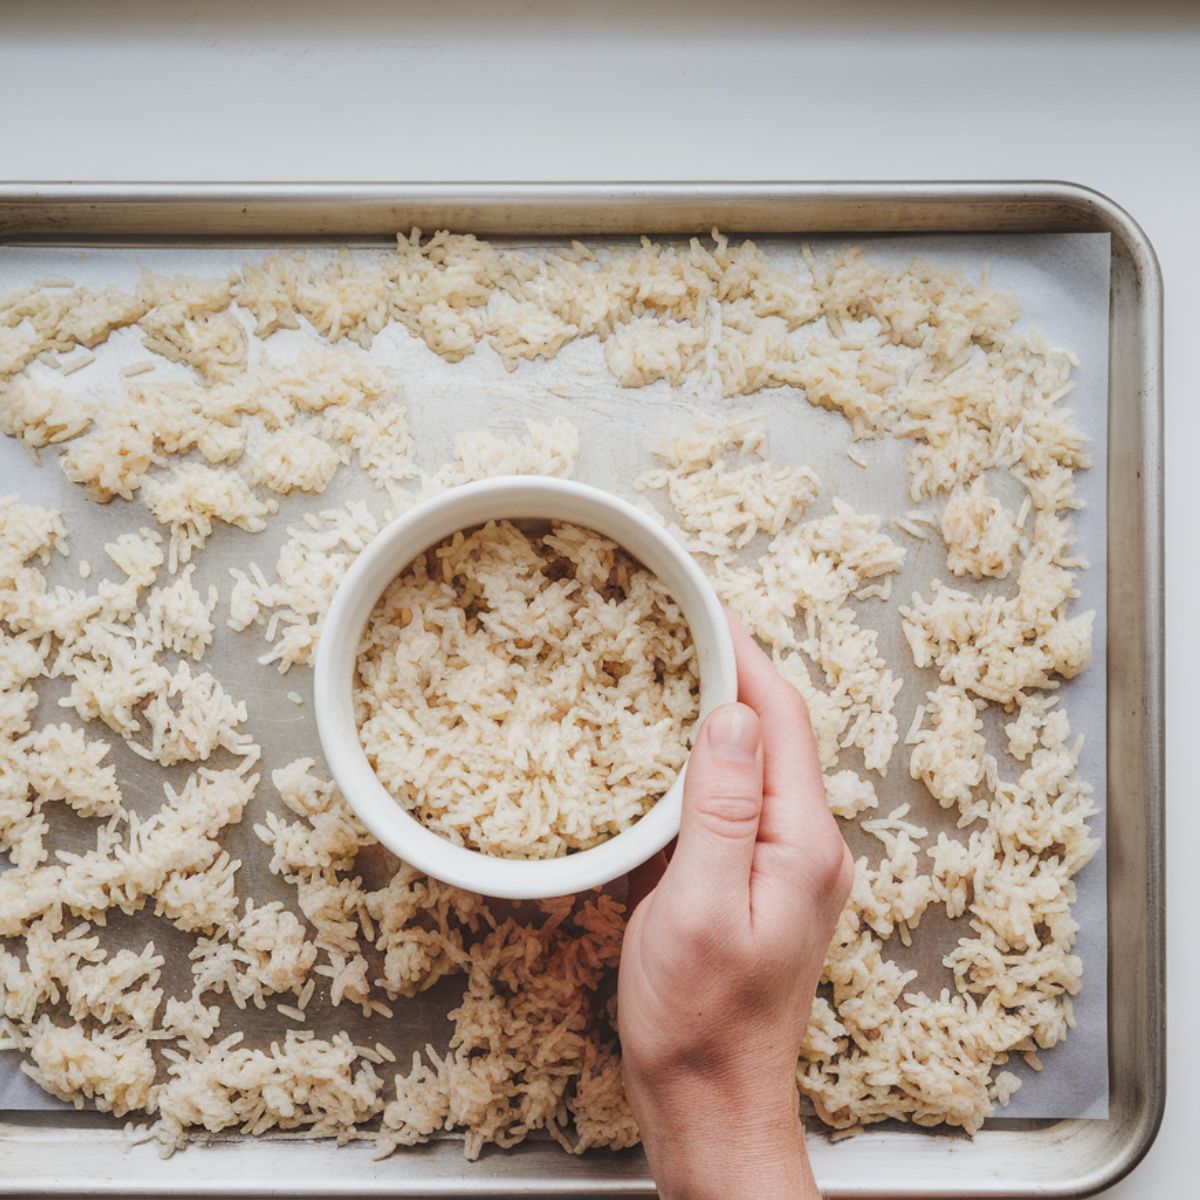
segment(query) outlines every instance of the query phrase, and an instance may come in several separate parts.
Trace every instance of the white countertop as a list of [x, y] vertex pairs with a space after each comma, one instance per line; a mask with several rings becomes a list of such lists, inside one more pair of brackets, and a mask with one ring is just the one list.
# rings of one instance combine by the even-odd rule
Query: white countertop
[[1186, 1082], [1200, 1070], [1200, 1033], [1190, 1019], [1200, 976], [1186, 914], [1200, 903], [1200, 875], [1183, 854], [1200, 840], [1200, 804], [1185, 755], [1200, 716], [1192, 679], [1200, 662], [1200, 638], [1184, 597], [1200, 583], [1192, 526], [1200, 509], [1200, 475], [1188, 452], [1200, 442], [1200, 361], [1194, 348], [1200, 311], [1200, 142], [1200, 18], [1159, 3], [1012, 2], [964, 23], [958, 5], [861, 3], [839, 17], [804, 3], [614, 0], [588, 6], [569, 0], [427, 0], [406, 5], [373, 0], [64, 4], [9, 1], [0, 8], [0, 104], [5, 115], [0, 176], [28, 180], [1017, 179], [1067, 179], [1102, 190], [1134, 214], [1157, 248], [1166, 280], [1169, 898], [1171, 915], [1169, 1069], [1174, 1088], [1162, 1131], [1146, 1162], [1108, 1196], [1168, 1200], [1196, 1195]]

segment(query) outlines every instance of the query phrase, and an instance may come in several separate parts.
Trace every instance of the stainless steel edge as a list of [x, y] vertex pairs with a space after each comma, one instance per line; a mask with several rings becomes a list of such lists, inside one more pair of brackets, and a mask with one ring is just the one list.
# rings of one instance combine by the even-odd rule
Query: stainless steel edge
[[[1143, 901], [1135, 912], [1116, 903], [1117, 888], [1109, 893], [1110, 999], [1117, 985], [1118, 973], [1130, 972], [1142, 986], [1136, 990], [1146, 1006], [1130, 1038], [1110, 1039], [1110, 1072], [1119, 1086], [1121, 1073], [1139, 1079], [1144, 1089], [1118, 1116], [1123, 1123], [1122, 1138], [1088, 1184], [1090, 1193], [1110, 1186], [1133, 1170], [1149, 1150], [1161, 1126], [1166, 1100], [1165, 718], [1163, 287], [1159, 261], [1147, 235], [1128, 213], [1106, 197], [1091, 191], [1087, 198], [1107, 224], [1113, 243], [1110, 360], [1110, 476], [1115, 471], [1130, 483], [1136, 500], [1121, 512], [1109, 494], [1109, 549], [1127, 539], [1141, 548], [1140, 572], [1110, 572], [1109, 613], [1132, 619], [1109, 638], [1109, 756], [1110, 810], [1119, 825], [1145, 823], [1110, 840], [1109, 873], [1125, 868], [1113, 855], [1130, 842], [1139, 854]], [[1127, 785], [1142, 803], [1118, 805]], [[1123, 702], [1121, 710], [1114, 703], [1114, 689]], [[1124, 1089], [1116, 1085], [1112, 1091], [1124, 1099]], [[1123, 682], [1137, 683], [1126, 692]]]
[[[1165, 1095], [1162, 396], [1162, 285], [1154, 250], [1136, 223], [1107, 197], [1078, 185], [1054, 182], [763, 182], [747, 183], [362, 183], [352, 184], [0, 183], [0, 243], [124, 244], [388, 239], [398, 227], [450, 228], [490, 235], [692, 234], [717, 226], [732, 233], [879, 233], [1107, 231], [1112, 237], [1112, 307], [1110, 347], [1109, 638], [1110, 1118], [1104, 1122], [1060, 1121], [1025, 1130], [989, 1129], [974, 1140], [880, 1130], [835, 1147], [814, 1137], [813, 1158], [827, 1194], [841, 1196], [1084, 1196], [1102, 1189], [1131, 1170], [1150, 1147], [1161, 1120]], [[638, 1155], [566, 1161], [556, 1149], [531, 1145], [487, 1160], [487, 1175], [432, 1147], [390, 1168], [347, 1150], [332, 1173], [320, 1146], [279, 1137], [248, 1146], [236, 1138], [214, 1139], [202, 1160], [134, 1161], [111, 1123], [0, 1119], [0, 1194], [87, 1195], [541, 1195], [645, 1195], [654, 1191]]]
[[0, 183], [0, 241], [117, 241], [328, 238], [389, 237], [399, 227], [447, 228], [493, 236], [535, 227], [540, 235], [598, 235], [636, 232], [698, 234], [717, 226], [734, 232], [794, 233], [798, 204], [803, 206], [806, 230], [815, 232], [877, 233], [975, 231], [1062, 231], [1107, 228], [1120, 223], [1119, 209], [1099, 195], [1070, 184], [966, 182], [761, 182], [743, 183], [353, 183]]

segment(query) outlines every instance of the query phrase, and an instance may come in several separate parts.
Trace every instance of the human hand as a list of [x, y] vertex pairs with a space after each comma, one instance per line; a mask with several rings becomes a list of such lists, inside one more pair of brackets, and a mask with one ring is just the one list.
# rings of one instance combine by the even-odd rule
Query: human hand
[[748, 635], [731, 619], [739, 676], [739, 702], [713, 711], [699, 732], [687, 768], [681, 828], [673, 858], [649, 864], [630, 880], [632, 906], [620, 963], [618, 1014], [625, 1086], [660, 1194], [666, 1199], [817, 1197], [797, 1113], [794, 1069], [827, 948], [853, 879], [853, 861], [826, 803], [815, 742], [805, 703]]

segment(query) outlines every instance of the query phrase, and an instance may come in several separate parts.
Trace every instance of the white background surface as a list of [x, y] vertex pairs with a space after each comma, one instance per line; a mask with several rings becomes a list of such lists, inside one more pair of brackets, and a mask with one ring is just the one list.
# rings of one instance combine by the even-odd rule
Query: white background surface
[[765, 0], [614, 0], [589, 6], [567, 0], [290, 3], [10, 3], [0, 4], [0, 175], [9, 179], [441, 179], [777, 179], [1060, 178], [1093, 185], [1129, 209], [1158, 248], [1167, 289], [1167, 618], [1169, 979], [1171, 1095], [1164, 1127], [1146, 1163], [1108, 1195], [1125, 1200], [1172, 1200], [1197, 1194], [1189, 1092], [1200, 1068], [1200, 1038], [1193, 1017], [1200, 977], [1189, 919], [1200, 903], [1200, 876], [1186, 861], [1200, 841], [1200, 815], [1186, 752], [1200, 718], [1193, 685], [1200, 641], [1186, 594], [1200, 583], [1194, 552], [1200, 471], [1189, 461], [1200, 436], [1200, 370], [1195, 330], [1200, 314], [1200, 6], [1067, 0], [994, 4], [965, 16], [961, 3], [853, 4], [839, 7]]

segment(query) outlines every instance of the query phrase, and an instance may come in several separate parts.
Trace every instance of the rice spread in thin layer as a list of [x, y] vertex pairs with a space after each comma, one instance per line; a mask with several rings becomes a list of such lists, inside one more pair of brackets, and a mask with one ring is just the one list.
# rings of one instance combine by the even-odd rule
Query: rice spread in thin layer
[[[289, 1129], [345, 1141], [371, 1135], [382, 1153], [458, 1130], [471, 1157], [543, 1130], [569, 1150], [633, 1145], [639, 1134], [623, 1095], [611, 992], [625, 918], [620, 900], [603, 894], [510, 908], [426, 879], [378, 848], [311, 756], [268, 760], [265, 716], [209, 668], [210, 655], [234, 639], [266, 639], [260, 661], [285, 673], [310, 664], [337, 581], [386, 520], [428, 493], [498, 473], [573, 474], [582, 450], [572, 415], [604, 371], [623, 388], [651, 388], [677, 421], [661, 446], [635, 444], [644, 474], [624, 478], [695, 553], [722, 596], [809, 702], [830, 804], [859, 847], [854, 886], [832, 943], [797, 1070], [798, 1087], [824, 1122], [843, 1132], [889, 1118], [975, 1131], [1020, 1083], [1005, 1066], [1017, 1055], [1031, 1065], [1070, 1034], [1084, 966], [1075, 952], [1075, 877], [1094, 852], [1091, 793], [1059, 685], [1088, 666], [1093, 614], [1076, 611], [1075, 474], [1090, 465], [1084, 438], [1066, 406], [1074, 359], [1017, 328], [1017, 298], [928, 262], [883, 267], [853, 249], [803, 262], [775, 259], [750, 241], [502, 249], [467, 235], [410, 232], [389, 253], [271, 253], [219, 279], [146, 276], [131, 289], [46, 280], [0, 298], [0, 429], [99, 505], [119, 497], [133, 523], [68, 572], [72, 530], [57, 509], [0, 498], [0, 848], [12, 865], [0, 873], [0, 1037], [47, 1092], [121, 1116], [143, 1113], [167, 1151], [196, 1131]], [[868, 462], [905, 448], [909, 512], [896, 525], [926, 553], [947, 551], [902, 607], [890, 598], [911, 551], [852, 495], [835, 496], [809, 466], [780, 461], [742, 398], [766, 390], [843, 418], [856, 442], [879, 441]], [[451, 363], [495, 354], [497, 369], [560, 357], [567, 381], [539, 391], [525, 431], [463, 430], [449, 462], [409, 428], [409, 408], [446, 398], [401, 395], [401, 380], [370, 357], [380, 334]], [[663, 710], [628, 708], [611, 790], [630, 818], [674, 768], [691, 699], [688, 663], [664, 648]], [[587, 842], [613, 813], [527, 806], [527, 829], [482, 791], [466, 821], [513, 845]], [[536, 654], [527, 625], [503, 632], [504, 654], [450, 664], [469, 613], [446, 593], [428, 639], [445, 691]], [[462, 990], [437, 1045], [403, 1045], [405, 1002], [437, 984]], [[930, 908], [960, 924], [935, 980], [901, 965]], [[600, 727], [633, 685], [604, 668], [634, 659], [610, 650], [562, 659], [606, 677]], [[321, 493], [355, 472], [368, 494], [276, 517], [281, 496]], [[281, 521], [287, 534], [266, 569], [243, 557], [252, 538]], [[880, 642], [881, 613], [896, 610], [911, 662], [889, 661]], [[538, 736], [579, 729], [579, 718], [529, 724], [512, 756], [539, 754]], [[440, 779], [425, 791], [454, 830], [463, 796]], [[577, 761], [562, 746], [545, 751], [556, 770], [598, 766], [599, 733]], [[559, 528], [560, 554], [593, 572], [594, 546]], [[667, 621], [633, 623], [633, 635], [685, 649]], [[136, 362], [105, 377], [110, 341], [135, 344]], [[922, 816], [893, 796], [898, 775], [919, 781]], [[270, 867], [270, 896], [249, 883], [249, 855]], [[537, 577], [537, 549], [497, 528]], [[275, 1021], [272, 1036], [247, 1037], [249, 1010]], [[386, 694], [404, 659], [388, 655], [375, 679]], [[521, 724], [540, 691], [519, 700], [495, 690]], [[637, 746], [651, 719], [668, 721], [673, 736]], [[311, 706], [285, 705], [284, 722], [311, 722]], [[695, 423], [677, 415], [699, 395], [710, 398]], [[583, 447], [584, 476], [612, 446]], [[491, 764], [474, 764], [471, 777], [491, 789]], [[430, 707], [435, 734], [451, 710]]]

